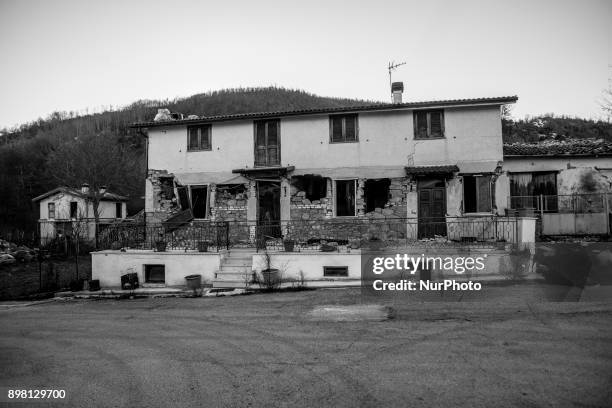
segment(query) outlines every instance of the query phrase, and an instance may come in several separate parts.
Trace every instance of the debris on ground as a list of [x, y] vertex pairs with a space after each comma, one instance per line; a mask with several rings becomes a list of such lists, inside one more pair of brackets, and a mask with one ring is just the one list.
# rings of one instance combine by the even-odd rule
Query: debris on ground
[[23, 245], [19, 246], [11, 242], [1, 239], [0, 240], [0, 265], [12, 264], [16, 262], [31, 262], [37, 258], [37, 250], [35, 250]]
[[308, 313], [309, 317], [314, 320], [339, 321], [382, 321], [390, 319], [394, 317], [394, 310], [390, 307], [373, 304], [367, 304], [363, 305], [344, 305], [346, 306], [332, 305], [316, 306], [313, 310]]

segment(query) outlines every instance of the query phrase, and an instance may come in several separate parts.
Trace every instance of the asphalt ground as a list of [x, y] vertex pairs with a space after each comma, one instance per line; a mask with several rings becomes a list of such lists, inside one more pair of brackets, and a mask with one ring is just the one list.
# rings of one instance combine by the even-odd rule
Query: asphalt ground
[[[0, 308], [0, 389], [65, 389], [66, 400], [13, 402], [0, 395], [1, 406], [116, 407], [325, 407], [436, 406], [492, 407], [612, 407], [612, 300], [552, 302], [531, 286], [493, 287], [487, 301], [467, 302], [459, 297], [448, 297], [446, 302], [421, 300], [402, 293], [385, 296], [366, 296], [358, 289], [322, 289], [309, 291], [212, 298], [164, 298], [121, 300], [78, 300], [35, 303]], [[556, 288], [553, 293], [566, 293], [566, 288]]]

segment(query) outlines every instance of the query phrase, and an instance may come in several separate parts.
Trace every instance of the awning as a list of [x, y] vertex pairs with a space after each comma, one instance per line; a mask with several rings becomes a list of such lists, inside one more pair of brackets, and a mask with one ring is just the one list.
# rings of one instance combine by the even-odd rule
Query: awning
[[177, 182], [182, 185], [211, 184], [241, 184], [248, 183], [248, 181], [245, 177], [228, 172], [195, 172], [193, 173], [175, 173], [174, 175]]
[[446, 175], [455, 173], [460, 171], [458, 165], [431, 165], [429, 166], [411, 166], [405, 167], [406, 174], [411, 175], [417, 176], [422, 175]]
[[347, 178], [362, 178], [369, 179], [392, 178], [401, 178], [406, 176], [405, 171], [403, 166], [365, 166], [363, 167], [350, 167], [328, 168], [296, 168], [291, 174], [292, 176], [313, 175], [317, 175], [334, 179]]
[[468, 174], [489, 173], [493, 173], [500, 164], [498, 161], [465, 161], [463, 162], [458, 162], [459, 172], [462, 174]]
[[288, 166], [284, 167], [278, 166], [274, 166], [272, 167], [257, 167], [251, 168], [233, 169], [231, 173], [246, 175], [250, 177], [278, 177], [283, 176], [290, 172], [294, 170], [294, 166]]

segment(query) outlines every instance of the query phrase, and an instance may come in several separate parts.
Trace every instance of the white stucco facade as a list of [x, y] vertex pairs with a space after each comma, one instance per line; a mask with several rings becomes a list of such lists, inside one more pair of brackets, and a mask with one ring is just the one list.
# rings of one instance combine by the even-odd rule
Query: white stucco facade
[[[330, 143], [329, 126], [329, 115], [325, 114], [280, 118], [281, 165], [299, 168], [325, 168], [456, 164], [460, 162], [485, 162], [502, 161], [501, 117], [499, 106], [444, 109], [445, 138], [435, 139], [414, 139], [413, 111], [409, 110], [358, 113], [358, 142]], [[212, 147], [210, 151], [187, 151], [187, 126], [174, 126], [148, 129], [149, 145], [148, 168], [153, 169], [164, 169], [171, 173], [229, 172], [233, 169], [254, 167], [254, 137], [253, 120], [212, 123], [211, 137]]]
[[[83, 238], [90, 240], [95, 239], [95, 227], [93, 203], [81, 195], [73, 194], [68, 191], [59, 191], [38, 200], [39, 214], [39, 231], [41, 243], [45, 243], [49, 240], [55, 238], [58, 234], [67, 235], [77, 234]], [[107, 223], [126, 218], [127, 211], [126, 202], [122, 201], [106, 200], [99, 201], [98, 209], [100, 223]], [[76, 214], [71, 214], [71, 207], [72, 203], [76, 203]], [[50, 203], [54, 209], [54, 213], [50, 215]]]
[[[280, 165], [294, 168], [293, 174], [320, 174], [331, 179], [361, 178], [406, 177], [405, 166], [458, 165], [461, 174], [494, 173], [503, 159], [500, 104], [479, 106], [451, 107], [443, 108], [444, 138], [416, 139], [414, 133], [414, 110], [365, 111], [357, 113], [358, 141], [334, 144], [330, 140], [330, 114], [280, 117]], [[204, 151], [187, 151], [188, 138], [187, 125], [162, 126], [148, 129], [148, 168], [165, 171], [189, 182], [182, 184], [205, 185], [233, 177], [232, 170], [254, 168], [254, 119], [211, 122], [211, 149]], [[448, 181], [447, 192], [448, 216], [462, 215], [463, 189], [460, 177]], [[156, 211], [154, 187], [148, 179], [145, 188], [145, 212], [150, 213]], [[496, 201], [507, 202], [503, 188], [496, 191]], [[408, 208], [405, 217], [416, 217], [416, 208]], [[288, 216], [288, 204], [282, 207], [281, 212]]]

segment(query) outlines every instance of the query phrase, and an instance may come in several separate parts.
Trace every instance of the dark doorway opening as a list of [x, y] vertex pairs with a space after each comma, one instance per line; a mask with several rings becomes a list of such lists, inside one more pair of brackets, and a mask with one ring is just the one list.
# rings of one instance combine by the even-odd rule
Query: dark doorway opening
[[207, 197], [208, 187], [206, 186], [197, 187], [193, 186], [191, 189], [191, 196], [193, 216], [195, 218], [199, 218], [203, 219], [207, 217]]
[[418, 238], [432, 238], [436, 236], [447, 236], [446, 221], [446, 188], [444, 179], [422, 179], [417, 182], [418, 202]]
[[261, 234], [266, 237], [281, 237], [280, 220], [280, 181], [257, 181], [258, 207], [258, 225], [260, 233]]

